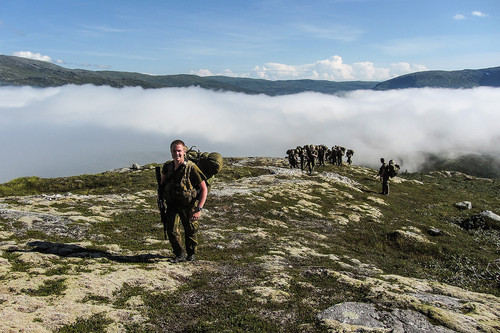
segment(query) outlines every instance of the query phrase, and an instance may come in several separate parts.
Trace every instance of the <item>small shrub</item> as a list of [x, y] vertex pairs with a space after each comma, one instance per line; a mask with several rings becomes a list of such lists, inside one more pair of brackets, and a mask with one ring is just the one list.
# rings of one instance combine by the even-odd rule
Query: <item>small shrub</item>
[[63, 293], [66, 289], [67, 288], [64, 282], [65, 282], [66, 279], [62, 279], [48, 280], [44, 281], [44, 282], [39, 288], [34, 290], [32, 289], [22, 289], [22, 291], [32, 296], [42, 296], [59, 295]]

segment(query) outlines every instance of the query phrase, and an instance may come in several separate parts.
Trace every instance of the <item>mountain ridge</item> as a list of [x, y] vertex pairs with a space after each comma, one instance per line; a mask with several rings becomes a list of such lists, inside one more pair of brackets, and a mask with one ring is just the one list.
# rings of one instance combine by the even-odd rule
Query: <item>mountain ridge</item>
[[475, 70], [467, 69], [455, 71], [445, 71], [441, 70], [420, 72], [412, 73], [404, 75], [379, 83], [372, 89], [376, 90], [383, 90], [430, 87], [431, 88], [450, 88], [454, 89], [465, 88], [472, 88], [481, 86], [500, 87], [500, 67], [493, 67], [491, 68], [479, 69]]
[[51, 63], [19, 57], [0, 55], [0, 85], [47, 87], [61, 86], [67, 84], [83, 85], [84, 84], [105, 85], [118, 88], [125, 87], [135, 87], [139, 86], [145, 89], [196, 86], [207, 89], [221, 91], [231, 91], [252, 94], [283, 95], [307, 91], [312, 91], [333, 94], [344, 91], [360, 89], [370, 89], [378, 82], [362, 81], [343, 82], [306, 80], [292, 80], [274, 81], [258, 79], [223, 77], [225, 76], [210, 76], [204, 77], [188, 74], [164, 75], [152, 75], [133, 72], [105, 71], [94, 71], [79, 69], [68, 69]]
[[427, 87], [440, 88], [470, 88], [482, 86], [500, 87], [500, 67], [473, 70], [469, 69], [454, 71], [424, 71], [403, 75], [383, 82], [375, 81], [337, 81], [302, 79], [298, 80], [272, 80], [218, 76], [200, 76], [189, 74], [163, 75], [152, 75], [133, 72], [107, 71], [95, 71], [80, 69], [69, 69], [47, 62], [12, 56], [0, 55], [0, 86], [20, 86], [51, 87], [69, 84], [81, 85], [85, 84], [102, 85], [119, 88], [124, 87], [141, 87], [145, 89], [198, 86], [202, 88], [219, 91], [230, 91], [248, 94], [265, 94], [271, 96], [284, 95], [305, 92], [315, 92], [327, 94], [340, 94], [355, 90], [384, 90]]

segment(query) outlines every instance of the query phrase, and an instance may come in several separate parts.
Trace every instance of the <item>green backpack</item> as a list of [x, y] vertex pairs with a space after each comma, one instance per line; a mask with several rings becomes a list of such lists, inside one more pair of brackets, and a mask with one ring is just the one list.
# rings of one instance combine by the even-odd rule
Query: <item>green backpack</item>
[[216, 152], [209, 153], [207, 152], [201, 152], [196, 146], [192, 146], [186, 153], [186, 159], [195, 163], [203, 173], [207, 179], [207, 185], [210, 186], [214, 179], [214, 176], [218, 174], [222, 170], [223, 166], [223, 159], [222, 155]]
[[388, 173], [391, 178], [392, 178], [398, 175], [400, 168], [400, 167], [394, 160], [390, 160], [387, 167]]

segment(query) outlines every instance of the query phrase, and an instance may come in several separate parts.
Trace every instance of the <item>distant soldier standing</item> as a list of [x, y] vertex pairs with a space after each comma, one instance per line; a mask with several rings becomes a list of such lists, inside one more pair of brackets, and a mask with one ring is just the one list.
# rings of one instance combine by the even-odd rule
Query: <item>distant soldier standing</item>
[[331, 155], [331, 161], [332, 165], [336, 165], [337, 163], [337, 146], [335, 145], [336, 146], [332, 146]]
[[305, 149], [299, 146], [297, 146], [296, 151], [298, 156], [300, 160], [300, 167], [303, 172], [304, 169], [304, 165]]
[[306, 148], [306, 153], [307, 163], [306, 168], [310, 169], [309, 170], [309, 173], [313, 173], [312, 172], [315, 166], [315, 159], [317, 158], [318, 154], [314, 146], [312, 145], [307, 145]]
[[342, 166], [342, 156], [343, 158], [345, 148], [338, 146], [337, 149], [337, 164], [338, 166]]
[[346, 152], [347, 162], [350, 166], [352, 163], [352, 157], [354, 153], [355, 152], [351, 149], [348, 149]]
[[388, 170], [388, 166], [385, 162], [384, 158], [381, 158], [380, 161], [382, 164], [376, 177], [380, 177], [380, 178], [382, 182], [382, 190], [381, 194], [386, 195], [390, 194], [389, 193], [389, 185], [388, 181], [390, 176]]
[[297, 166], [297, 161], [295, 149], [289, 149], [288, 151], [287, 149], [287, 154], [290, 168], [296, 168]]
[[325, 160], [327, 148], [325, 145], [321, 145], [319, 146], [318, 147], [318, 165], [320, 166], [324, 166], [325, 164]]

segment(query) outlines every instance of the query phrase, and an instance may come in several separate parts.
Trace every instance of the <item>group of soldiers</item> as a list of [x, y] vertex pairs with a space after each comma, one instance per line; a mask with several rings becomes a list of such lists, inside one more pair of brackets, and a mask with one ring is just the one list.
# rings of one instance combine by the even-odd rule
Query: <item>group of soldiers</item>
[[352, 165], [352, 156], [354, 155], [354, 151], [341, 146], [335, 145], [331, 149], [324, 145], [311, 145], [299, 146], [293, 149], [288, 149], [286, 153], [289, 162], [290, 168], [300, 168], [302, 171], [306, 169], [311, 173], [316, 165], [323, 166], [326, 162], [330, 162], [331, 164], [341, 166], [343, 163], [343, 156], [347, 156], [347, 163]]

